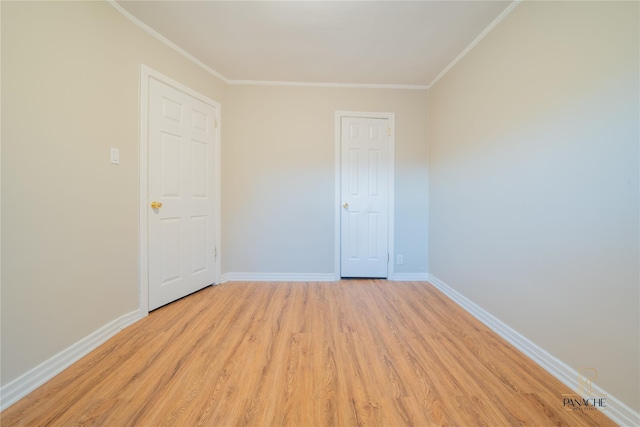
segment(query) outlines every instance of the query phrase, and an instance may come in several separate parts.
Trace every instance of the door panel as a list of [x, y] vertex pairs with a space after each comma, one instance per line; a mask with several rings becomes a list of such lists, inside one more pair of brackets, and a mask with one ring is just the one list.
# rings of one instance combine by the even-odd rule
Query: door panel
[[388, 277], [389, 181], [389, 152], [388, 119], [353, 118], [343, 117], [341, 127], [341, 186], [342, 192], [341, 237], [341, 277]]
[[[148, 212], [149, 282], [149, 309], [152, 310], [214, 283], [215, 279], [215, 202], [212, 192], [214, 178], [215, 152], [214, 147], [216, 135], [214, 124], [217, 112], [215, 108], [156, 80], [150, 79], [149, 93]], [[150, 205], [152, 201], [163, 203], [161, 208], [153, 209]]]
[[183, 139], [179, 136], [162, 132], [160, 133], [161, 147], [161, 163], [160, 167], [161, 177], [161, 190], [160, 194], [164, 197], [171, 197], [180, 198], [181, 172], [181, 150]]

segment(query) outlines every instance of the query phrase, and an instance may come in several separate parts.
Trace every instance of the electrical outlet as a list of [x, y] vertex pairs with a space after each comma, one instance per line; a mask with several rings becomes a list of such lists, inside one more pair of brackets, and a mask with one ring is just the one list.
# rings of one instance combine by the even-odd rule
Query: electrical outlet
[[399, 265], [403, 264], [403, 255], [397, 255], [397, 264]]

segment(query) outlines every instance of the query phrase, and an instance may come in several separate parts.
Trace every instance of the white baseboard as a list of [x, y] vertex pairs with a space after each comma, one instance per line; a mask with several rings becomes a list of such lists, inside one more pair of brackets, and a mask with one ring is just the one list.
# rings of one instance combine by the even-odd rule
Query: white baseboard
[[294, 281], [307, 282], [323, 282], [336, 281], [336, 276], [332, 273], [226, 273], [222, 275], [222, 283], [233, 281], [249, 281], [290, 282]]
[[136, 310], [120, 317], [107, 324], [24, 374], [0, 388], [0, 411], [4, 410], [67, 368], [93, 350], [123, 329], [144, 317], [140, 311]]
[[[437, 278], [429, 274], [428, 281], [452, 300], [487, 326], [571, 389], [575, 391], [580, 389], [578, 381], [578, 372], [540, 347], [482, 308]], [[606, 409], [601, 412], [621, 426], [640, 426], [640, 414], [595, 384], [593, 384], [593, 391], [599, 395], [606, 395]]]
[[428, 274], [426, 273], [395, 273], [391, 278], [390, 276], [389, 280], [398, 281], [427, 281], [428, 279]]
[[[325, 282], [336, 281], [340, 279], [332, 273], [226, 273], [222, 275], [222, 283], [233, 281], [271, 281], [275, 282], [280, 281]], [[428, 273], [395, 273], [387, 280], [398, 281], [428, 281]]]

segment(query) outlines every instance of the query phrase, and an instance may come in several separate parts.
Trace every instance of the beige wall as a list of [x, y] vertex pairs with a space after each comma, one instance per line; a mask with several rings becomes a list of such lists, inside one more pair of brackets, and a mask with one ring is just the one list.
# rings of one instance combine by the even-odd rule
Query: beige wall
[[[260, 273], [333, 273], [334, 264], [334, 114], [336, 110], [396, 112], [396, 253], [405, 254], [405, 266], [395, 266], [398, 273], [427, 272], [427, 249], [432, 273], [573, 367], [592, 366], [600, 370], [600, 384], [638, 411], [638, 322], [638, 3], [525, 3], [472, 50], [428, 95], [422, 91], [323, 88], [227, 86], [142, 31], [105, 3], [20, 3], [2, 2], [2, 384], [7, 383], [112, 320], [137, 308], [138, 204], [138, 99], [139, 69], [141, 62], [222, 103], [223, 272]], [[427, 153], [429, 157], [430, 241], [427, 248]], [[121, 166], [108, 163], [110, 146], [121, 148]], [[426, 116], [430, 121], [428, 154]]]
[[[2, 380], [5, 384], [113, 320], [138, 308], [138, 99], [140, 64], [146, 65], [222, 103], [223, 187], [223, 272], [333, 273], [334, 199], [334, 114], [336, 110], [396, 112], [396, 252], [405, 254], [405, 265], [396, 267], [398, 272], [426, 272], [426, 127], [427, 103], [425, 91], [260, 87], [229, 87], [143, 32], [106, 3], [24, 3], [2, 2], [2, 141]], [[120, 148], [121, 166], [109, 165], [109, 147]]]
[[395, 253], [404, 255], [404, 264], [395, 267], [398, 273], [426, 273], [427, 251], [426, 217], [427, 213], [426, 138], [427, 97], [425, 91], [261, 86], [230, 86], [228, 90], [223, 131], [223, 271], [249, 273], [334, 273], [335, 159], [335, 111], [396, 112], [395, 183]]
[[[141, 62], [220, 102], [224, 101], [224, 85], [206, 72], [137, 28], [108, 4], [92, 2], [56, 3], [15, 3], [2, 1], [2, 291], [2, 385], [10, 381], [116, 318], [138, 308], [138, 96]], [[109, 165], [109, 147], [120, 147], [121, 166]]]
[[598, 384], [638, 412], [640, 408], [639, 373], [639, 188], [638, 184], [639, 136], [639, 34], [637, 2], [526, 2], [521, 5], [445, 76], [429, 93], [430, 272], [575, 369], [588, 365], [599, 370]]

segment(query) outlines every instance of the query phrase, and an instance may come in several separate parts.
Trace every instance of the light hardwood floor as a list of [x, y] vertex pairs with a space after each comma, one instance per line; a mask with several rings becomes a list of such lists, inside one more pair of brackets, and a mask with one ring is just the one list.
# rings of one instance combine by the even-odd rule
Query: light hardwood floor
[[262, 426], [417, 425], [501, 426], [530, 425], [606, 426], [614, 424], [598, 411], [570, 411], [563, 408], [562, 394], [572, 392], [427, 283], [353, 280], [329, 283], [230, 283], [211, 287], [162, 308], [122, 332], [1, 414], [1, 426], [80, 425], [126, 426]]

